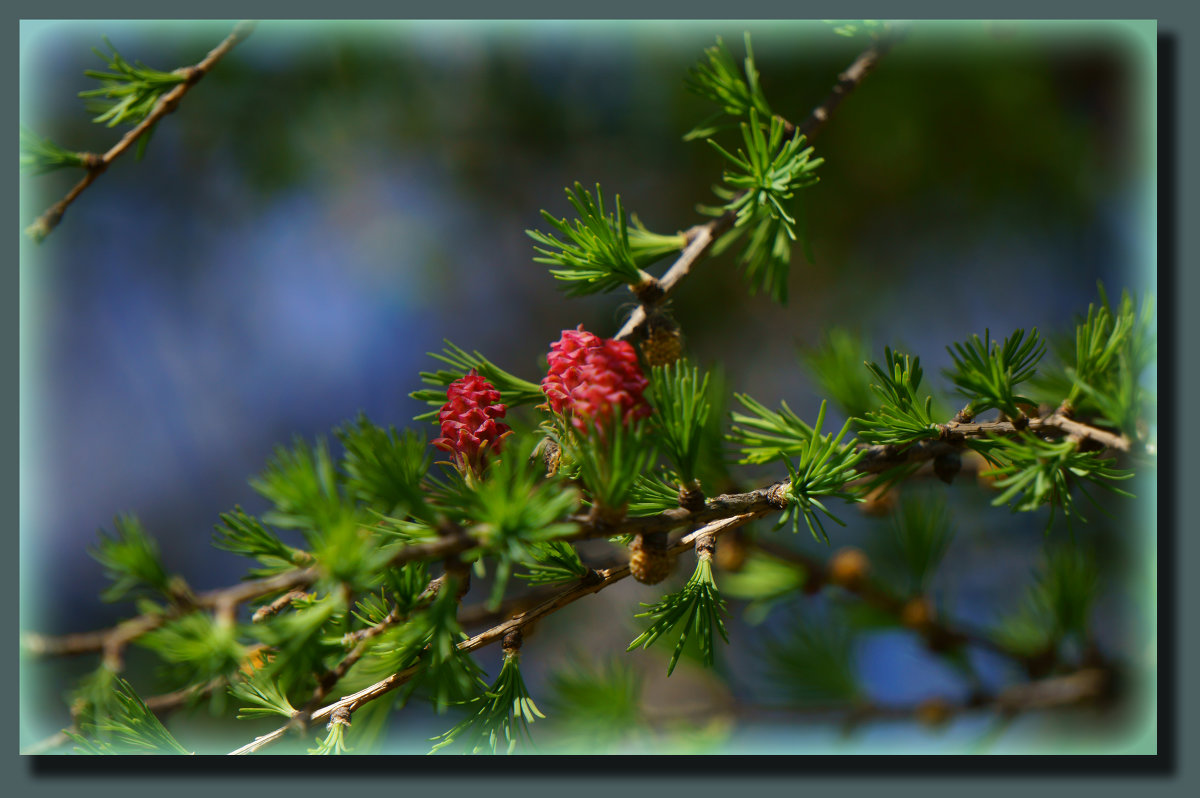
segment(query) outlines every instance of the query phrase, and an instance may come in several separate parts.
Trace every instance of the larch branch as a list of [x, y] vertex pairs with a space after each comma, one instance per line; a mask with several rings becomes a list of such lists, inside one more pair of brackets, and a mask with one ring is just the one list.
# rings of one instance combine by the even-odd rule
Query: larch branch
[[[480, 633], [459, 644], [460, 651], [469, 652], [501, 640], [510, 632], [523, 629], [530, 624], [584, 597], [595, 593], [629, 576], [631, 567], [627, 564], [602, 571], [592, 571], [572, 586], [554, 595], [538, 605]], [[330, 716], [333, 712], [343, 710], [352, 713], [361, 706], [394, 690], [412, 678], [420, 668], [419, 664], [398, 672], [354, 694], [342, 698], [311, 713], [310, 721], [318, 721]], [[684, 536], [668, 550], [671, 555], [677, 555], [693, 548], [698, 538], [706, 535], [714, 538], [765, 515], [768, 509], [755, 512], [748, 512], [707, 524]], [[230, 754], [237, 755], [253, 753], [282, 738], [295, 724], [290, 722], [269, 733], [261, 736]]]
[[182, 68], [176, 72], [184, 75], [184, 80], [159, 98], [153, 109], [140, 123], [130, 130], [111, 148], [101, 156], [85, 154], [87, 173], [61, 200], [50, 207], [31, 225], [26, 229], [26, 233], [36, 241], [41, 242], [59, 224], [67, 208], [118, 158], [126, 152], [164, 117], [176, 109], [180, 101], [193, 86], [206, 74], [235, 46], [250, 35], [255, 27], [253, 22], [238, 23], [230, 34], [202, 60], [193, 66]]
[[[188, 609], [211, 609], [238, 604], [277, 592], [296, 590], [313, 584], [320, 573], [311, 567], [200, 594], [189, 603], [171, 612], [140, 615], [108, 629], [55, 637], [27, 634], [24, 640], [26, 650], [39, 655], [70, 655], [101, 651], [126, 643], [154, 629]], [[751, 513], [762, 515], [786, 509], [788, 481], [781, 481], [750, 492], [720, 495], [707, 500], [701, 509], [673, 508], [652, 516], [626, 518], [612, 525], [585, 515], [569, 518], [580, 525], [577, 531], [561, 539], [573, 541], [615, 536], [621, 534], [653, 534]], [[953, 421], [943, 426], [941, 439], [918, 441], [911, 444], [883, 444], [864, 446], [865, 454], [855, 467], [860, 474], [877, 474], [902, 465], [930, 461], [945, 453], [959, 452], [968, 440], [1020, 434], [1023, 430], [1009, 421], [966, 423]], [[1036, 432], [1054, 432], [1093, 442], [1105, 448], [1126, 453], [1133, 449], [1129, 438], [1070, 419], [1056, 411], [1045, 417], [1027, 419], [1027, 429]], [[455, 533], [401, 548], [389, 563], [393, 567], [420, 560], [431, 560], [463, 553], [479, 545], [479, 541], [467, 531], [459, 529]]]
[[271, 577], [244, 582], [230, 587], [206, 592], [195, 596], [190, 602], [172, 607], [165, 611], [140, 615], [106, 629], [83, 633], [70, 634], [56, 637], [27, 633], [23, 640], [25, 649], [35, 655], [74, 655], [104, 651], [114, 646], [120, 647], [188, 611], [198, 609], [217, 610], [238, 605], [257, 598], [310, 585], [318, 578], [317, 568], [310, 567], [286, 572]]
[[[614, 338], [622, 340], [634, 335], [645, 321], [651, 308], [666, 302], [674, 288], [690, 273], [692, 268], [708, 251], [720, 236], [732, 228], [736, 219], [736, 212], [729, 211], [705, 224], [696, 226], [685, 232], [688, 244], [677, 259], [658, 282], [659, 290], [646, 293], [648, 301], [640, 302]], [[869, 75], [878, 61], [903, 33], [895, 30], [881, 38], [860, 54], [850, 66], [839, 75], [837, 82], [825, 99], [813, 109], [804, 121], [796, 125], [781, 117], [786, 135], [790, 137], [798, 131], [810, 141], [818, 135], [842, 101]]]

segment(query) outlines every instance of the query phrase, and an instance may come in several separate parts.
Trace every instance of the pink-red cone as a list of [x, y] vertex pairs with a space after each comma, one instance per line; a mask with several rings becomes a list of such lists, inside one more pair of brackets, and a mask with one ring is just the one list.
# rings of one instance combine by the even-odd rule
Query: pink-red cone
[[611, 420], [614, 410], [618, 411], [624, 424], [651, 414], [651, 408], [642, 396], [648, 382], [642, 373], [633, 347], [628, 342], [601, 338], [584, 330], [581, 325], [575, 330], [564, 330], [560, 340], [552, 344], [548, 357], [549, 373], [541, 384], [551, 409], [568, 416], [572, 424], [581, 432], [586, 433], [593, 428], [603, 429]]
[[442, 436], [431, 441], [432, 445], [451, 454], [460, 470], [468, 469], [478, 475], [486, 465], [486, 457], [489, 452], [500, 452], [504, 437], [511, 431], [509, 426], [500, 421], [506, 414], [507, 407], [499, 402], [501, 393], [490, 383], [473, 369], [462, 378], [451, 383], [447, 391], [447, 402], [438, 414]]

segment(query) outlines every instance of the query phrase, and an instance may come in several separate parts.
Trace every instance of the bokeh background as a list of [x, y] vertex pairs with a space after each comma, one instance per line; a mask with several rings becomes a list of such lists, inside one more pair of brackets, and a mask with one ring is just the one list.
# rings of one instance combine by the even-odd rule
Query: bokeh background
[[[135, 513], [159, 542], [166, 562], [199, 590], [231, 584], [245, 573], [240, 559], [210, 546], [216, 516], [238, 504], [255, 513], [266, 505], [246, 484], [282, 442], [323, 435], [361, 410], [377, 423], [404, 426], [424, 407], [408, 397], [446, 337], [535, 382], [550, 342], [575, 324], [611, 336], [629, 308], [623, 295], [567, 300], [538, 263], [524, 230], [544, 226], [538, 210], [568, 215], [564, 186], [601, 183], [653, 230], [670, 232], [694, 225], [720, 174], [721, 158], [705, 144], [680, 140], [711, 108], [683, 87], [685, 72], [720, 35], [740, 60], [743, 31], [751, 31], [765, 92], [780, 114], [802, 120], [867, 42], [839, 37], [823, 23], [264, 23], [195, 88], [157, 130], [143, 160], [123, 159], [82, 195], [44, 245], [21, 244], [21, 627], [58, 634], [107, 626], [131, 610], [95, 599], [106, 582], [86, 550], [117, 513]], [[917, 355], [936, 386], [948, 344], [989, 328], [1001, 337], [1019, 326], [1059, 333], [1105, 288], [1155, 290], [1153, 25], [919, 22], [840, 109], [817, 141], [821, 183], [804, 194], [811, 263], [795, 252], [788, 306], [748, 295], [730, 255], [704, 262], [672, 304], [694, 360], [723, 369], [732, 388], [812, 419], [821, 399], [796, 357], [837, 324]], [[704, 740], [726, 751], [963, 750], [985, 739], [991, 750], [1087, 749], [1089, 721], [1031, 718], [992, 738], [985, 719], [966, 719], [936, 733], [904, 723], [876, 724], [845, 740], [835, 723], [793, 717], [765, 725], [724, 723], [730, 706], [764, 700], [752, 643], [764, 628], [745, 625], [732, 605], [731, 646], [723, 651], [719, 680], [682, 666], [667, 686], [658, 653], [625, 654], [646, 664], [647, 694], [675, 707], [699, 685], [720, 699], [695, 711], [720, 720]], [[120, 133], [92, 123], [78, 98], [105, 36], [127, 58], [164, 70], [198, 61], [232, 26], [218, 23], [26, 22], [21, 25], [22, 123], [68, 148], [103, 152]], [[969, 485], [947, 492], [958, 533], [935, 589], [967, 621], [985, 626], [1014, 605], [1039, 555], [1044, 519], [986, 510], [990, 495]], [[590, 624], [586, 656], [620, 653], [631, 636], [633, 609], [662, 591], [631, 583], [558, 614], [525, 649], [531, 689], [568, 654], [557, 641]], [[865, 640], [857, 652], [862, 679], [880, 702], [963, 695], [967, 687], [905, 632], [888, 632]], [[22, 742], [35, 740], [69, 722], [62, 694], [93, 662], [65, 661], [24, 668]], [[1117, 569], [1100, 605], [1105, 646], [1142, 662], [1147, 638], [1129, 631], [1154, 619], [1146, 584]], [[1151, 480], [1129, 514], [1096, 522], [1107, 560], [1153, 571], [1155, 486]], [[22, 177], [23, 226], [66, 192], [76, 176]], [[869, 539], [877, 523], [851, 513], [834, 546]], [[1014, 678], [1005, 665], [981, 655], [973, 665], [993, 685]], [[786, 543], [823, 556], [824, 546], [780, 531]], [[768, 630], [807, 605], [801, 600], [767, 618]], [[479, 659], [494, 674], [498, 651]], [[749, 483], [779, 475], [747, 471]]]

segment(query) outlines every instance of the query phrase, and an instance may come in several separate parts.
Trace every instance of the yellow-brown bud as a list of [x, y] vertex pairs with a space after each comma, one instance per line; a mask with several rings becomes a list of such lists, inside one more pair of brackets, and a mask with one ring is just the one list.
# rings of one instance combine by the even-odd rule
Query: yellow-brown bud
[[927, 630], [933, 623], [935, 618], [935, 610], [931, 601], [925, 597], [915, 597], [905, 603], [901, 611], [901, 620], [905, 627], [919, 631]]
[[655, 312], [648, 317], [644, 325], [644, 337], [640, 344], [641, 354], [650, 367], [671, 364], [681, 356], [683, 348], [682, 334], [677, 324], [662, 312]]
[[745, 537], [740, 529], [721, 538], [721, 545], [717, 547], [714, 560], [719, 568], [726, 571], [736, 572], [742, 570], [748, 555], [749, 547]]
[[896, 508], [898, 501], [898, 488], [894, 486], [879, 486], [866, 494], [863, 502], [859, 503], [858, 508], [865, 515], [873, 517], [883, 517], [888, 515]]
[[917, 707], [915, 715], [919, 722], [931, 728], [937, 728], [943, 726], [952, 718], [953, 710], [949, 703], [944, 699], [936, 697], [924, 701]]
[[852, 547], [848, 547], [837, 551], [829, 561], [828, 570], [829, 579], [832, 583], [851, 590], [861, 586], [868, 574], [870, 567], [868, 558], [862, 550]]
[[546, 477], [552, 477], [557, 473], [561, 460], [561, 447], [554, 441], [547, 439], [543, 441], [542, 455], [543, 463], [546, 468]]
[[274, 660], [274, 654], [270, 652], [264, 647], [260, 647], [251, 650], [241, 662], [238, 669], [247, 677], [252, 677], [257, 671], [261, 670]]
[[954, 479], [961, 470], [962, 466], [962, 460], [960, 452], [949, 452], [937, 456], [934, 461], [933, 468], [936, 476], [941, 480], [947, 484], [952, 484]]
[[645, 584], [656, 584], [665, 580], [674, 571], [674, 562], [667, 550], [667, 537], [665, 533], [655, 533], [647, 535], [636, 535], [630, 546], [631, 555], [630, 562], [631, 573], [636, 580]]

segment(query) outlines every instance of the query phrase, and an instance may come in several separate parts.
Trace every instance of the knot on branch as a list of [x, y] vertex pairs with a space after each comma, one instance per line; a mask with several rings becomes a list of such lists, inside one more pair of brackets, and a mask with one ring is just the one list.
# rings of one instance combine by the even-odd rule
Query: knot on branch
[[711, 534], [703, 534], [696, 539], [695, 546], [696, 556], [700, 559], [711, 559], [715, 553], [716, 547], [716, 542], [715, 537]]
[[599, 529], [608, 528], [614, 528], [625, 518], [626, 508], [612, 508], [597, 504], [593, 504], [589, 513], [588, 518], [589, 522]]
[[84, 168], [89, 171], [100, 172], [107, 168], [107, 164], [104, 160], [102, 155], [89, 152], [82, 152], [77, 154]]
[[785, 509], [789, 506], [790, 500], [790, 495], [788, 491], [791, 483], [783, 482], [767, 488], [766, 497], [771, 506], [777, 509]]
[[945, 698], [935, 697], [923, 701], [916, 707], [915, 717], [918, 722], [930, 728], [941, 728], [953, 718], [954, 708]]
[[332, 728], [334, 725], [351, 726], [351, 710], [346, 706], [340, 706], [335, 709], [331, 713], [327, 728]]
[[919, 596], [911, 599], [905, 603], [901, 609], [901, 621], [904, 626], [924, 634], [928, 633], [933, 627], [935, 619], [935, 609], [927, 597]]
[[507, 631], [504, 635], [501, 642], [502, 651], [507, 655], [517, 652], [520, 648], [523, 642], [523, 635], [520, 627], [516, 627]]
[[694, 483], [690, 486], [680, 488], [678, 496], [678, 503], [680, 507], [692, 512], [698, 512], [705, 509], [706, 504], [704, 494], [699, 484]]
[[181, 576], [176, 575], [171, 578], [167, 587], [167, 591], [171, 601], [184, 610], [194, 608], [196, 599], [194, 594], [190, 587]]
[[665, 293], [658, 279], [648, 274], [643, 273], [643, 277], [639, 283], [630, 285], [630, 289], [640, 304], [647, 307], [655, 305], [664, 297]]
[[961, 454], [957, 451], [951, 451], [940, 454], [934, 459], [933, 468], [936, 475], [939, 479], [948, 485], [953, 483], [954, 479], [961, 470], [962, 466], [962, 461]]
[[879, 518], [888, 517], [896, 508], [899, 501], [899, 491], [893, 486], [884, 484], [876, 486], [864, 495], [862, 502], [858, 504], [859, 511], [866, 516]]
[[749, 555], [749, 547], [746, 536], [740, 527], [731, 534], [724, 536], [722, 544], [715, 552], [715, 562], [723, 571], [738, 572], [742, 570]]

